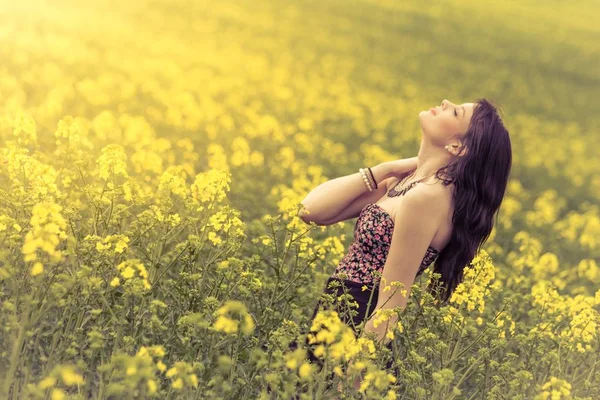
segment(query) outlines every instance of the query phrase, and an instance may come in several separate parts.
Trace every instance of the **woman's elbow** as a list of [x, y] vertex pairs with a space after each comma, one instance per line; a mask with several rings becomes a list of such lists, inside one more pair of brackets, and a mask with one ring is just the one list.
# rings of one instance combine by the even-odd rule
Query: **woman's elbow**
[[318, 216], [313, 213], [311, 213], [309, 209], [302, 203], [303, 207], [304, 208], [300, 210], [299, 216], [301, 220], [305, 223], [310, 225], [311, 222], [313, 222], [317, 225], [323, 225], [321, 220], [318, 217]]

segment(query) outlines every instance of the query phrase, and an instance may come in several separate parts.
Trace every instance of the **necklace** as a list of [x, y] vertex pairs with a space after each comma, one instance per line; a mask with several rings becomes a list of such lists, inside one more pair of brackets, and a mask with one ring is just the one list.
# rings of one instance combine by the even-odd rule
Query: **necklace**
[[409, 190], [415, 186], [418, 183], [431, 176], [435, 175], [435, 173], [420, 179], [411, 183], [403, 189], [397, 190], [396, 189], [400, 184], [406, 181], [409, 177], [414, 175], [414, 171], [410, 176], [397, 183], [393, 188], [388, 191], [388, 197], [395, 197], [403, 195]]

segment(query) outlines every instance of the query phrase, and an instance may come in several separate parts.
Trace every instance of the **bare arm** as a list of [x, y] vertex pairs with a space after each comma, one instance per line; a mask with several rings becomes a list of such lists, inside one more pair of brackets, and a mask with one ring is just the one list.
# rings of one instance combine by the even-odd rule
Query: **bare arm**
[[371, 169], [379, 188], [369, 192], [359, 172], [329, 180], [314, 188], [301, 202], [305, 209], [309, 211], [309, 215], [301, 215], [302, 220], [307, 223], [312, 221], [320, 225], [328, 225], [346, 219], [355, 217], [366, 204], [375, 202], [384, 195], [388, 184], [395, 177], [413, 168], [417, 158], [414, 158], [381, 163]]
[[378, 301], [373, 313], [365, 325], [363, 333], [374, 332], [378, 340], [388, 341], [385, 337], [387, 330], [393, 326], [397, 320], [395, 314], [390, 315], [390, 320], [380, 324], [376, 324], [376, 320], [385, 315], [381, 310], [389, 310], [399, 307], [405, 308], [411, 292], [411, 289], [428, 247], [436, 233], [443, 213], [439, 203], [439, 197], [436, 193], [436, 189], [431, 187], [418, 187], [405, 194], [397, 210], [391, 244], [383, 270], [378, 292]]

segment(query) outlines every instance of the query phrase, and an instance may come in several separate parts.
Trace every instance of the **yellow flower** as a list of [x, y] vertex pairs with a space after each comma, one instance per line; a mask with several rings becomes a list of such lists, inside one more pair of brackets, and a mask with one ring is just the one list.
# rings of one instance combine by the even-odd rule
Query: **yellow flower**
[[145, 346], [141, 346], [136, 355], [136, 356], [141, 357], [149, 357], [149, 355], [148, 348]]
[[191, 374], [190, 373], [189, 378], [193, 387], [197, 387], [198, 385], [198, 379], [196, 375], [197, 374]]
[[129, 238], [128, 237], [124, 237], [124, 238], [118, 241], [115, 245], [115, 252], [120, 254], [121, 253], [128, 247]]
[[96, 249], [97, 251], [101, 251], [105, 250], [110, 249], [111, 245], [110, 243], [106, 244], [107, 243], [97, 242], [96, 245]]
[[51, 400], [61, 400], [65, 399], [65, 393], [63, 390], [55, 388], [53, 388], [51, 396]]
[[225, 316], [219, 316], [213, 325], [213, 326], [217, 331], [221, 331], [227, 333], [233, 333], [237, 332], [238, 322], [231, 319]]
[[118, 144], [109, 144], [102, 149], [101, 154], [97, 160], [97, 166], [100, 177], [105, 180], [108, 180], [111, 174], [117, 175], [121, 175], [126, 178], [128, 177], [126, 160], [127, 158], [124, 147]]
[[62, 206], [52, 202], [43, 202], [35, 205], [32, 210], [32, 216], [30, 222], [31, 226], [31, 230], [26, 234], [22, 249], [24, 256], [24, 261], [33, 261], [37, 259], [36, 251], [39, 249], [47, 253], [54, 261], [60, 261], [62, 257], [61, 251], [56, 250], [56, 246], [64, 239], [68, 237], [65, 231], [66, 227], [66, 221], [60, 213]]
[[[164, 347], [161, 345], [155, 345], [157, 346], [153, 346], [153, 351], [155, 356], [160, 357], [164, 357], [166, 353]], [[165, 305], [164, 305], [165, 307], [167, 306]]]
[[112, 279], [110, 283], [110, 286], [115, 287], [117, 287], [120, 283], [120, 279], [117, 277], [116, 277]]
[[359, 389], [359, 392], [362, 393], [369, 387], [371, 380], [373, 380], [374, 377], [372, 372], [368, 372], [365, 376], [365, 377], [361, 382]]
[[27, 145], [36, 143], [37, 139], [37, 133], [35, 120], [30, 116], [21, 111], [18, 114], [14, 120], [13, 125], [13, 135], [17, 138], [17, 142], [22, 145]]
[[286, 362], [286, 367], [290, 369], [291, 370], [293, 370], [297, 368], [298, 364], [296, 359], [292, 357], [290, 357]]
[[147, 270], [143, 264], [138, 264], [137, 266], [139, 273], [139, 275], [143, 278], [147, 278], [148, 276]]
[[159, 186], [158, 188], [159, 192], [170, 192], [184, 199], [187, 197], [188, 188], [187, 187], [185, 178], [186, 178], [185, 172], [181, 166], [169, 166], [162, 174], [159, 181]]
[[172, 387], [175, 389], [181, 389], [183, 386], [183, 382], [182, 378], [178, 377], [172, 384]]
[[244, 323], [242, 327], [242, 332], [247, 335], [251, 334], [254, 330], [255, 328], [255, 324], [253, 319], [251, 315], [250, 314], [246, 314], [245, 316], [244, 314]]
[[34, 276], [36, 276], [42, 273], [44, 270], [43, 264], [40, 262], [36, 262], [33, 267], [31, 271], [31, 275]]
[[53, 387], [56, 383], [56, 378], [52, 377], [46, 377], [39, 382], [38, 385], [40, 389], [46, 389], [50, 387]]
[[401, 332], [402, 334], [403, 330], [403, 326], [401, 322], [398, 322], [397, 325], [399, 332]]
[[81, 384], [84, 382], [83, 377], [75, 371], [72, 366], [63, 366], [60, 371], [62, 380], [65, 385], [70, 386]]
[[155, 381], [151, 379], [147, 381], [147, 385], [149, 393], [152, 394], [156, 393], [157, 391], [157, 385]]
[[305, 380], [311, 376], [312, 374], [312, 369], [310, 364], [305, 362], [300, 366], [298, 373], [300, 378], [304, 380]]
[[162, 361], [158, 361], [156, 364], [158, 369], [162, 372], [164, 372], [166, 368], [166, 366]]
[[393, 309], [379, 309], [375, 311], [375, 317], [373, 320], [373, 326], [376, 328], [382, 323], [388, 320], [393, 315], [394, 311]]
[[216, 312], [218, 316], [213, 326], [217, 331], [221, 331], [227, 333], [236, 333], [241, 323], [241, 331], [247, 335], [252, 333], [256, 327], [253, 318], [249, 313], [245, 304], [236, 300], [229, 300]]
[[177, 373], [177, 369], [176, 367], [172, 367], [166, 372], [165, 376], [168, 378], [170, 378], [176, 375]]
[[323, 356], [325, 351], [325, 347], [321, 344], [315, 348], [314, 353], [317, 357], [319, 357]]
[[128, 279], [133, 277], [135, 273], [135, 271], [132, 267], [128, 266], [122, 271], [121, 270], [121, 274], [124, 278]]
[[226, 192], [230, 189], [229, 184], [231, 181], [231, 177], [230, 173], [224, 170], [212, 168], [205, 172], [201, 173], [196, 176], [191, 188], [192, 197], [198, 202], [207, 204], [213, 202], [220, 202], [226, 197]]

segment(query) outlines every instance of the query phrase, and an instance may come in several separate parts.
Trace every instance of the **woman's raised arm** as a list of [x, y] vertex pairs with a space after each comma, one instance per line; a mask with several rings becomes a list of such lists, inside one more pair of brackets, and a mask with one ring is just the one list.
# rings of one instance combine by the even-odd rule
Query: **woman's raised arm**
[[314, 222], [319, 225], [328, 224], [344, 211], [350, 207], [354, 210], [346, 219], [352, 217], [367, 204], [375, 202], [383, 196], [390, 180], [415, 168], [417, 156], [412, 158], [380, 163], [371, 169], [378, 185], [377, 189], [369, 192], [359, 172], [329, 180], [314, 188], [301, 202], [308, 214], [301, 213], [300, 217], [305, 223]]

